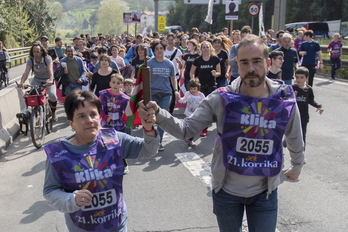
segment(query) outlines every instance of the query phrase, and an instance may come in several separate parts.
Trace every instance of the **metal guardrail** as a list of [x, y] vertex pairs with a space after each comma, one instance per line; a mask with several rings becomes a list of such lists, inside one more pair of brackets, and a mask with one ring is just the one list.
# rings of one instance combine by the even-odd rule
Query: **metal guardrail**
[[18, 48], [8, 49], [9, 54], [11, 58], [11, 61], [9, 65], [10, 68], [14, 66], [20, 65], [26, 62], [29, 56], [29, 52], [31, 47], [20, 47], [22, 48]]
[[[26, 62], [29, 56], [29, 51], [31, 47], [22, 47], [20, 48], [8, 49], [9, 54], [11, 58], [10, 67], [16, 66], [22, 64]], [[341, 55], [348, 55], [348, 46], [343, 46], [342, 52], [343, 54]], [[326, 66], [330, 66], [330, 59], [328, 58], [323, 58], [324, 65]], [[342, 60], [342, 68], [348, 68], [348, 60]], [[327, 45], [321, 45], [321, 49], [322, 53], [328, 53], [327, 50]]]
[[[323, 58], [324, 67], [325, 66], [331, 66], [330, 59], [328, 58]], [[324, 53], [328, 53], [327, 50], [328, 45], [322, 45], [320, 46], [321, 48], [321, 52]], [[348, 60], [341, 60], [342, 64], [341, 67], [344, 68], [348, 68]], [[341, 55], [348, 55], [348, 46], [343, 46], [342, 51], [343, 54]]]

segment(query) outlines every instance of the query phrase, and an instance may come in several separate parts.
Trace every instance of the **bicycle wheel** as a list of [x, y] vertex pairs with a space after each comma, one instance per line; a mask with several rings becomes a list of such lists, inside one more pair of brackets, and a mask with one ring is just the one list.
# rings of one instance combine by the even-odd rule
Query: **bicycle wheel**
[[46, 114], [46, 120], [45, 122], [47, 134], [50, 134], [52, 132], [53, 126], [52, 113], [50, 105], [46, 102], [45, 104]]
[[40, 106], [32, 109], [32, 111], [30, 121], [30, 128], [31, 138], [34, 145], [37, 149], [41, 148], [44, 142], [45, 134], [45, 116], [44, 114], [40, 114], [40, 110], [43, 110], [42, 106]]
[[1, 70], [0, 73], [0, 91], [4, 82], [3, 79], [3, 77], [4, 71]]
[[6, 88], [8, 85], [5, 71], [2, 71], [1, 78], [3, 81]]

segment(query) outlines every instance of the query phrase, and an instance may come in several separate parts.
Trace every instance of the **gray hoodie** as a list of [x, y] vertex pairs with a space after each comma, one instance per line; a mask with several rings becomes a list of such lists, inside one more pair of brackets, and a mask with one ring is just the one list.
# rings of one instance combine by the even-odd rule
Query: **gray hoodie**
[[[216, 122], [217, 128], [217, 133], [221, 134], [223, 130], [225, 101], [216, 90], [205, 98], [196, 110], [192, 116], [181, 120], [171, 116], [171, 114], [161, 108], [157, 116], [157, 124], [167, 132], [180, 139], [185, 139], [193, 137], [201, 132], [205, 128], [209, 127], [211, 123]], [[216, 136], [211, 165], [212, 179], [212, 187], [216, 193], [221, 189], [233, 195], [244, 197], [250, 197], [266, 191], [268, 195], [272, 193], [280, 183], [280, 176], [282, 172], [278, 175], [274, 177], [269, 177], [247, 176], [228, 171], [223, 164], [222, 146], [220, 136]], [[304, 151], [299, 111], [296, 105], [295, 105], [291, 115], [284, 135], [290, 155], [291, 166], [290, 169], [292, 173], [300, 173], [303, 164], [305, 164]], [[282, 83], [266, 78], [266, 82], [270, 89], [270, 94], [272, 95], [280, 91], [285, 85]], [[241, 78], [239, 77], [226, 87], [230, 91], [240, 93]]]

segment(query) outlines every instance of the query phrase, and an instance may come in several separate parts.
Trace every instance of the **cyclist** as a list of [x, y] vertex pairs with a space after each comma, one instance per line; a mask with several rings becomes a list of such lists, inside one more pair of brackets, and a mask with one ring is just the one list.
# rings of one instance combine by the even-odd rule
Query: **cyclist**
[[6, 48], [4, 46], [2, 41], [0, 41], [0, 70], [2, 66], [2, 68], [5, 72], [6, 73], [7, 83], [8, 83], [9, 78], [9, 74], [6, 66], [6, 62], [10, 62], [11, 61], [10, 58], [9, 53], [8, 53]]
[[34, 43], [31, 48], [29, 53], [30, 57], [27, 62], [26, 68], [23, 74], [20, 82], [19, 87], [22, 88], [24, 83], [27, 79], [31, 70], [33, 75], [34, 73], [34, 77], [31, 82], [31, 85], [39, 85], [43, 82], [46, 82], [46, 89], [49, 97], [49, 101], [52, 112], [52, 120], [57, 121], [58, 119], [56, 115], [57, 100], [56, 91], [56, 86], [54, 85], [53, 68], [52, 58], [47, 54], [47, 50], [39, 43]]

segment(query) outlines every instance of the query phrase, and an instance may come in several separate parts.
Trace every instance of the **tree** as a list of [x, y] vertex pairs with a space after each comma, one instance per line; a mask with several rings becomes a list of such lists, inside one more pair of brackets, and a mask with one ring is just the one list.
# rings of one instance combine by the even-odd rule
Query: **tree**
[[125, 12], [125, 9], [126, 5], [123, 1], [117, 0], [104, 0], [102, 5], [99, 9], [97, 14], [98, 20], [96, 25], [96, 29], [98, 33], [109, 34], [122, 34], [122, 32], [126, 30], [126, 26], [124, 25], [123, 24], [123, 12]]
[[0, 40], [5, 42], [5, 45], [10, 48], [16, 47], [20, 45], [22, 40], [25, 43], [22, 45], [27, 45], [31, 42], [35, 40], [37, 36], [35, 28], [30, 24], [31, 20], [28, 13], [24, 10], [24, 6], [20, 1], [0, 0]]
[[27, 0], [24, 4], [24, 8], [25, 10], [28, 14], [31, 20], [30, 21], [30, 26], [34, 26], [36, 31], [39, 36], [44, 35], [49, 35], [49, 34], [54, 32], [56, 27], [56, 23], [57, 17], [46, 0]]

